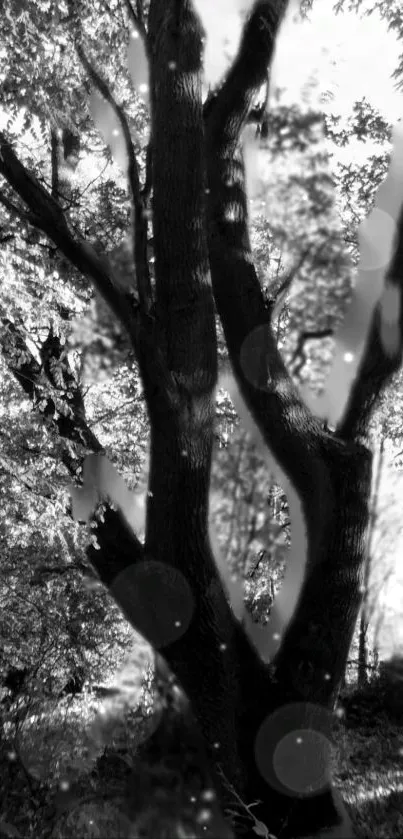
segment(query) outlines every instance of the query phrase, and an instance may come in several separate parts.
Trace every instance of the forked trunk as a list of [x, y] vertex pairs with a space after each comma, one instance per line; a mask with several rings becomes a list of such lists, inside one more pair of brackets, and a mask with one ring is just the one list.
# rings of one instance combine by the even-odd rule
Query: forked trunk
[[[361, 603], [373, 456], [365, 446], [370, 416], [380, 393], [402, 362], [402, 342], [382, 345], [382, 306], [374, 310], [364, 352], [343, 420], [332, 434], [308, 411], [279, 354], [251, 253], [241, 134], [267, 73], [286, 0], [258, 0], [245, 27], [237, 58], [217, 94], [202, 108], [202, 31], [190, 0], [151, 0], [147, 36], [151, 85], [153, 228], [155, 255], [155, 299], [151, 300], [146, 267], [146, 228], [133, 148], [127, 145], [137, 233], [136, 272], [142, 278], [139, 307], [117, 289], [108, 267], [88, 244], [73, 237], [61, 208], [58, 213], [45, 188], [30, 175], [1, 135], [0, 172], [32, 212], [35, 222], [78, 269], [89, 275], [130, 335], [139, 365], [150, 420], [151, 450], [145, 545], [141, 543], [118, 512], [109, 508], [97, 531], [100, 550], [89, 547], [88, 556], [131, 623], [159, 650], [187, 694], [196, 721], [199, 758], [207, 765], [223, 807], [260, 802], [235, 828], [237, 835], [255, 838], [259, 820], [271, 833], [281, 837], [353, 835], [331, 783], [329, 741], [332, 717]], [[302, 586], [291, 619], [283, 625], [278, 651], [269, 665], [261, 660], [243, 626], [236, 619], [225, 593], [208, 537], [208, 505], [217, 376], [216, 309], [222, 321], [233, 373], [258, 444], [269, 450], [301, 503], [307, 544], [293, 544], [293, 563], [305, 566]], [[96, 452], [102, 447], [86, 426], [82, 397], [78, 387], [73, 420], [53, 422], [61, 435]], [[386, 279], [396, 289], [403, 274], [403, 216], [399, 216], [395, 250]], [[27, 393], [35, 401], [42, 371], [33, 358], [27, 375], [10, 367]], [[77, 464], [65, 455], [66, 467], [75, 475]], [[324, 828], [342, 824], [338, 833], [323, 833]], [[397, 324], [403, 333], [403, 306]]]

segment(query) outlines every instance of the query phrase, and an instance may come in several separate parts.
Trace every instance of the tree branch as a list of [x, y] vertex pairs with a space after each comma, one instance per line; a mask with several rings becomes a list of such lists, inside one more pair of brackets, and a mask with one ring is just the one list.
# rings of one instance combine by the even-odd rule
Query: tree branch
[[15, 464], [6, 456], [3, 453], [0, 457], [0, 466], [2, 467], [3, 473], [8, 475], [16, 480], [30, 492], [36, 495], [51, 501], [56, 501], [56, 494], [46, 489], [36, 489], [32, 482], [26, 480], [18, 474], [15, 469]]
[[397, 224], [397, 242], [394, 254], [385, 275], [385, 288], [383, 296], [374, 311], [365, 349], [354, 381], [351, 388], [345, 413], [337, 429], [338, 436], [343, 439], [367, 438], [369, 421], [381, 394], [401, 365], [403, 356], [403, 210], [401, 210]]
[[145, 45], [147, 48], [147, 32], [145, 24], [144, 12], [143, 7], [142, 0], [136, 0], [136, 12], [134, 9], [130, 1], [131, 0], [124, 0], [130, 19], [140, 34], [143, 39]]
[[[329, 580], [334, 581], [332, 550], [325, 552], [329, 531], [339, 538], [340, 527], [335, 511], [344, 508], [344, 498], [336, 476], [351, 468], [347, 509], [352, 510], [357, 503], [357, 475], [361, 467], [367, 481], [368, 453], [353, 445], [349, 447], [327, 434], [322, 424], [307, 408], [284, 363], [271, 328], [268, 310], [253, 262], [248, 229], [248, 214], [243, 157], [237, 133], [248, 115], [242, 90], [238, 102], [233, 90], [232, 101], [234, 113], [230, 115], [226, 101], [221, 106], [214, 105], [206, 122], [206, 142], [208, 177], [207, 209], [210, 263], [215, 300], [222, 323], [233, 370], [242, 399], [230, 382], [230, 392], [237, 410], [270, 468], [287, 493], [293, 530], [286, 579], [275, 601], [269, 626], [260, 634], [252, 625], [245, 628], [265, 657], [284, 662], [297, 637], [302, 638], [303, 619], [307, 605], [317, 597], [316, 587], [325, 569]], [[248, 61], [243, 64], [243, 85], [250, 96], [254, 80], [261, 78], [254, 67], [254, 55], [261, 70], [264, 65], [261, 52], [248, 43]], [[330, 639], [333, 629], [321, 612], [318, 620]], [[281, 642], [278, 654], [272, 645], [278, 631]], [[333, 684], [327, 689], [337, 690], [337, 674], [335, 669]], [[262, 37], [259, 28], [249, 29], [254, 37]], [[272, 54], [274, 45], [267, 43], [267, 61]], [[343, 585], [338, 579], [333, 587], [336, 592]], [[259, 12], [271, 3], [258, 3]], [[288, 623], [290, 632], [285, 636], [284, 628]], [[331, 651], [331, 644], [326, 642], [326, 650]], [[303, 690], [302, 676], [298, 689]], [[318, 661], [318, 673], [323, 664]], [[236, 112], [237, 103], [242, 115]]]
[[4, 134], [0, 131], [0, 172], [32, 212], [28, 220], [49, 237], [72, 264], [84, 274], [89, 276], [114, 313], [133, 335], [137, 330], [137, 318], [135, 312], [128, 307], [127, 298], [116, 286], [106, 259], [98, 256], [94, 248], [83, 239], [75, 238], [69, 228], [64, 214], [59, 204], [20, 161]]
[[[276, 316], [278, 316], [284, 304], [287, 293], [291, 285], [293, 280], [300, 270], [308, 257], [312, 251], [312, 247], [307, 247], [302, 252], [298, 260], [290, 269], [283, 278], [278, 288], [267, 302], [271, 313], [272, 322]], [[325, 248], [325, 243], [318, 248], [317, 253], [321, 252]]]
[[[280, 13], [274, 11], [272, 2], [259, 0], [246, 27], [238, 55], [223, 87], [217, 94], [206, 122], [206, 138], [209, 187], [208, 199], [209, 247], [214, 296], [222, 323], [234, 373], [242, 395], [269, 447], [301, 496], [307, 498], [308, 484], [316, 494], [319, 476], [313, 477], [318, 464], [312, 455], [321, 449], [321, 425], [306, 408], [283, 362], [270, 326], [270, 316], [253, 263], [248, 230], [248, 215], [243, 158], [239, 143], [240, 133], [247, 119], [249, 107], [254, 95], [265, 80], [269, 62], [273, 54], [275, 33], [280, 21]], [[291, 280], [287, 277], [283, 285], [285, 290]], [[307, 257], [304, 252], [299, 264]]]
[[329, 328], [327, 329], [304, 332], [301, 333], [298, 338], [296, 347], [291, 360], [291, 364], [295, 364], [298, 359], [299, 363], [295, 366], [293, 371], [294, 375], [298, 375], [306, 361], [305, 350], [305, 345], [308, 340], [319, 340], [333, 335], [333, 330]]
[[[107, 506], [103, 522], [98, 516], [94, 516], [97, 524], [96, 534], [101, 550], [97, 550], [91, 543], [87, 549], [87, 556], [94, 566], [102, 581], [110, 589], [119, 574], [136, 561], [144, 558], [144, 548], [127, 523], [123, 515]], [[26, 357], [23, 365], [18, 366], [10, 361], [6, 347], [2, 348], [7, 365], [27, 396], [32, 400], [33, 407], [37, 408], [38, 399], [46, 401], [50, 406], [54, 405], [52, 397], [54, 386], [49, 377], [49, 365], [40, 366], [30, 351], [21, 332], [16, 325], [3, 319], [3, 323], [12, 337], [15, 347]], [[96, 436], [88, 426], [82, 411], [79, 407], [82, 399], [74, 399], [70, 402], [66, 400], [70, 412], [68, 416], [60, 415], [56, 418], [52, 412], [48, 418], [57, 433], [61, 438], [85, 447], [87, 451], [102, 452], [103, 448]], [[74, 481], [77, 477], [77, 469], [81, 463], [81, 455], [73, 456], [67, 448], [62, 455], [62, 461]], [[124, 610], [132, 625], [137, 628], [137, 615], [130, 612], [130, 605], [124, 597], [124, 591], [119, 598], [119, 588], [115, 586], [111, 592], [119, 606]], [[59, 344], [53, 340], [50, 333], [48, 350], [54, 353], [53, 357], [57, 360]], [[47, 415], [46, 408], [40, 413], [44, 419]], [[33, 491], [32, 486], [22, 481], [27, 488]], [[74, 386], [69, 382], [70, 393]], [[43, 495], [50, 499], [52, 495]]]
[[128, 181], [133, 205], [134, 215], [133, 244], [133, 259], [136, 271], [136, 278], [141, 310], [148, 315], [152, 301], [151, 289], [147, 253], [147, 220], [145, 212], [145, 207], [141, 192], [138, 166], [129, 127], [124, 111], [116, 102], [108, 86], [88, 60], [82, 46], [78, 43], [76, 49], [82, 63], [95, 87], [112, 107], [120, 123], [125, 143], [128, 160]]
[[18, 207], [9, 200], [4, 194], [0, 192], [0, 203], [13, 215], [25, 222], [30, 221], [33, 225], [38, 221], [37, 217], [33, 214], [29, 213], [22, 208]]
[[210, 131], [214, 130], [214, 124], [226, 138], [227, 142], [236, 141], [249, 116], [254, 98], [261, 88], [267, 81], [268, 68], [273, 55], [275, 37], [288, 4], [288, 0], [257, 0], [244, 30], [237, 56], [223, 85], [212, 98], [206, 115], [210, 126]]
[[9, 234], [6, 234], [0, 238], [0, 245], [8, 243], [10, 241], [14, 240], [15, 236], [14, 232]]
[[[81, 391], [69, 366], [68, 359], [64, 359], [64, 369], [67, 376], [67, 388], [57, 388], [51, 374], [50, 357], [59, 362], [62, 349], [59, 339], [50, 332], [42, 347], [43, 364], [40, 365], [29, 349], [21, 328], [6, 317], [1, 317], [2, 328], [1, 349], [8, 368], [32, 402], [36, 409], [40, 402], [44, 403], [41, 415], [53, 424], [55, 431], [62, 437], [96, 452], [102, 451], [102, 447], [95, 435], [87, 425], [85, 418], [83, 402]], [[56, 410], [55, 402], [56, 394], [68, 407], [68, 413], [65, 415]], [[73, 398], [69, 401], [64, 395], [66, 389], [73, 393]]]

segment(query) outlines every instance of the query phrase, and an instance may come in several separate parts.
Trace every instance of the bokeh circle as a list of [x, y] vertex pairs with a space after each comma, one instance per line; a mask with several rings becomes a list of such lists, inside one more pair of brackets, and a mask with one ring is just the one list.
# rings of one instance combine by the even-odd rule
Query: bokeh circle
[[330, 763], [332, 746], [331, 737], [332, 715], [325, 708], [309, 703], [293, 703], [281, 707], [268, 716], [260, 727], [255, 740], [255, 758], [259, 771], [269, 785], [281, 793], [294, 797], [307, 797], [318, 794], [329, 782]]
[[149, 559], [127, 568], [117, 576], [111, 587], [111, 593], [137, 631], [156, 649], [160, 649], [176, 641], [185, 634], [191, 622], [194, 612], [194, 599], [189, 585], [183, 574], [172, 566], [155, 560]]

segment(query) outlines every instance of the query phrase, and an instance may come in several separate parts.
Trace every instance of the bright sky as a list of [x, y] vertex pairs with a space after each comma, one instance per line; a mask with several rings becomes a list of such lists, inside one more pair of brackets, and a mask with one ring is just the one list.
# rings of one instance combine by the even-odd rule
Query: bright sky
[[316, 0], [310, 19], [302, 24], [294, 23], [290, 14], [283, 26], [277, 49], [274, 70], [277, 83], [287, 89], [287, 96], [300, 102], [301, 91], [313, 72], [318, 71], [319, 96], [329, 89], [335, 96], [331, 109], [336, 109], [341, 113], [351, 109], [353, 103], [364, 96], [388, 118], [393, 122], [403, 113], [403, 95], [396, 92], [391, 75], [398, 64], [399, 55], [402, 50], [395, 35], [388, 32], [386, 23], [376, 14], [361, 18], [352, 13], [335, 15], [332, 10], [335, 0]]
[[[375, 13], [369, 17], [359, 18], [353, 13], [334, 14], [332, 9], [336, 0], [316, 0], [308, 22], [301, 23], [296, 21], [296, 1], [292, 1], [278, 41], [273, 69], [274, 83], [286, 90], [285, 101], [301, 102], [304, 88], [316, 70], [319, 83], [316, 95], [318, 99], [324, 93], [330, 90], [335, 96], [331, 109], [342, 113], [350, 109], [354, 101], [365, 96], [392, 123], [403, 113], [403, 96], [394, 90], [395, 81], [389, 78], [398, 64], [399, 55], [402, 50], [394, 34], [388, 33], [386, 23]], [[233, 51], [238, 41], [241, 25], [240, 14], [252, 6], [251, 0], [194, 0], [207, 33], [205, 56], [206, 79], [212, 84], [218, 81], [228, 64], [223, 55], [223, 47]], [[315, 101], [311, 92], [310, 101]]]
[[[393, 126], [403, 115], [403, 94], [397, 92], [391, 75], [398, 65], [403, 46], [399, 44], [395, 35], [388, 32], [386, 23], [375, 13], [369, 17], [359, 17], [353, 13], [333, 14], [334, 0], [316, 0], [308, 22], [301, 23], [296, 18], [296, 2], [291, 6], [279, 36], [272, 71], [272, 87], [282, 88], [282, 104], [306, 103], [345, 117], [349, 114], [354, 103], [365, 97]], [[250, 8], [251, 0], [195, 0], [207, 34], [205, 54], [205, 81], [214, 86], [228, 67], [229, 59], [225, 60], [224, 51], [235, 53], [241, 25], [239, 12]], [[383, 594], [384, 600], [394, 612], [394, 631], [386, 624], [380, 638], [381, 653], [387, 657], [403, 643], [403, 619], [401, 601], [403, 586], [403, 574], [400, 570]], [[344, 157], [358, 159], [372, 153], [372, 143], [357, 143], [343, 150], [334, 149], [335, 157], [341, 161]], [[402, 533], [396, 533], [396, 556], [401, 555]], [[327, 104], [322, 98], [325, 93], [331, 93], [333, 97]], [[316, 78], [317, 85], [311, 85]]]

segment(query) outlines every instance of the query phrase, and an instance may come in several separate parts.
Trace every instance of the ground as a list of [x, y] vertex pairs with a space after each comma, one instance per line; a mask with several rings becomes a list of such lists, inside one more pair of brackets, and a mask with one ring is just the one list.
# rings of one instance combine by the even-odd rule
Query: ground
[[[152, 713], [147, 685], [136, 708], [129, 708], [127, 700], [114, 702], [85, 695], [50, 706], [40, 718], [32, 714], [19, 741], [19, 753], [14, 752], [10, 728], [0, 747], [0, 800], [0, 837], [37, 839], [96, 839], [107, 836], [111, 839], [197, 839], [208, 836], [226, 836], [208, 780], [198, 761], [197, 749], [191, 729], [181, 715], [182, 704], [169, 690], [157, 699], [156, 714]], [[350, 688], [334, 724], [334, 779], [353, 819], [358, 839], [395, 839], [403, 834], [403, 730], [397, 719], [387, 715], [376, 689], [354, 700]], [[231, 816], [240, 824], [245, 821], [246, 811], [239, 802]], [[103, 706], [106, 712], [98, 716]]]

